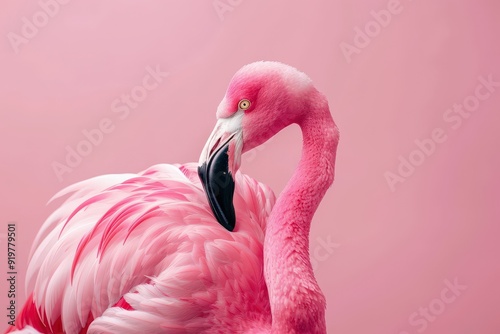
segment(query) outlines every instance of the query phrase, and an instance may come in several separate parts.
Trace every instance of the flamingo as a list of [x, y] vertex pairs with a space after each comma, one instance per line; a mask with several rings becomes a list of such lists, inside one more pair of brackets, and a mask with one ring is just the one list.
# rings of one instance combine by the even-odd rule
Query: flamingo
[[[339, 132], [331, 116], [326, 97], [316, 89], [307, 75], [290, 66], [278, 62], [260, 61], [243, 66], [233, 77], [217, 110], [217, 123], [202, 152], [199, 163], [155, 165], [140, 173], [97, 176], [70, 186], [54, 196], [68, 198], [44, 223], [34, 242], [27, 271], [28, 298], [10, 331], [30, 333], [326, 333], [325, 298], [315, 278], [309, 256], [309, 230], [314, 213], [333, 180]], [[300, 126], [303, 138], [302, 154], [295, 172], [277, 200], [271, 189], [239, 171], [241, 154], [263, 143], [285, 127], [294, 123]]]

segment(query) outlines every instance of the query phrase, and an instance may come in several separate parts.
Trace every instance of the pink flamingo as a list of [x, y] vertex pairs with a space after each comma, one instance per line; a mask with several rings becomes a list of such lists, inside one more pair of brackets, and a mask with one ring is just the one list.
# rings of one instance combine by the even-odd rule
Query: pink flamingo
[[[201, 155], [199, 171], [194, 163], [179, 165], [156, 165], [141, 173], [99, 176], [70, 186], [55, 196], [72, 195], [45, 222], [34, 243], [27, 275], [27, 290], [31, 292], [11, 331], [30, 333], [284, 333], [326, 333], [325, 314], [325, 299], [314, 276], [308, 250], [310, 224], [315, 211], [334, 178], [334, 166], [339, 134], [330, 114], [327, 101], [306, 75], [291, 67], [277, 62], [256, 62], [243, 67], [235, 74], [217, 111], [217, 124]], [[263, 143], [292, 122], [300, 125], [303, 136], [303, 151], [298, 167], [276, 203], [271, 189], [238, 171], [241, 154]]]

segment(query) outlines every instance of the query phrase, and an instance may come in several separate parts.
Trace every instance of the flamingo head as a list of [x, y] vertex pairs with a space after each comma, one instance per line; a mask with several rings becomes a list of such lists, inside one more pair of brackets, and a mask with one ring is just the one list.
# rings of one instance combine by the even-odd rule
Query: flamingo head
[[240, 165], [242, 154], [247, 151], [263, 143], [284, 128], [293, 123], [298, 123], [307, 111], [312, 95], [315, 90], [310, 79], [303, 73], [290, 66], [278, 62], [262, 61], [245, 65], [234, 75], [222, 100], [217, 109], [217, 123], [202, 152], [198, 172], [213, 212], [220, 224], [230, 231], [234, 229], [236, 220], [233, 202], [234, 186], [234, 176]]

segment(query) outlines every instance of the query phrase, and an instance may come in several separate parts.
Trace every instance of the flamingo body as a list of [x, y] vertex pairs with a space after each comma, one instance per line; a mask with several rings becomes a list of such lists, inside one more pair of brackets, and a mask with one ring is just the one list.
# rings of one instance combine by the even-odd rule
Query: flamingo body
[[270, 188], [238, 172], [236, 176], [238, 187], [233, 198], [239, 223], [233, 233], [219, 227], [210, 210], [196, 172], [196, 164], [174, 165], [163, 164], [154, 166], [139, 174], [106, 175], [80, 182], [62, 191], [58, 196], [72, 193], [65, 203], [48, 218], [36, 240], [27, 276], [27, 290], [32, 291], [33, 301], [39, 308], [39, 312], [34, 308], [24, 311], [18, 321], [20, 325], [35, 325], [38, 331], [63, 330], [68, 333], [83, 332], [90, 321], [89, 333], [160, 333], [241, 333], [270, 326], [269, 304], [262, 266], [265, 223], [274, 203], [274, 195]]

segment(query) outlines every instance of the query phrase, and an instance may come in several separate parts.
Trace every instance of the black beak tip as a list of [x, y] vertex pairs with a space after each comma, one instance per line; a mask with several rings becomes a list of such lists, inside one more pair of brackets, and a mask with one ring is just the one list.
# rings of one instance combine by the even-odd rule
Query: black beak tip
[[198, 167], [198, 174], [205, 191], [210, 206], [214, 215], [220, 224], [225, 228], [230, 231], [234, 230], [236, 218], [233, 203], [233, 198], [235, 185], [234, 180], [231, 174], [228, 170], [228, 154], [227, 156], [228, 145], [223, 145], [209, 160]]

